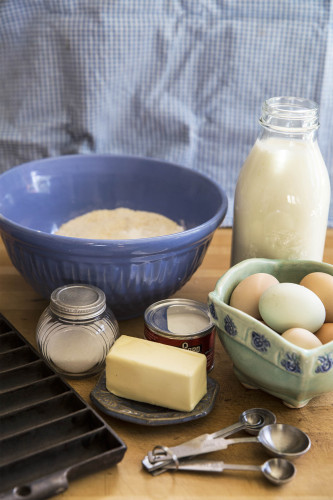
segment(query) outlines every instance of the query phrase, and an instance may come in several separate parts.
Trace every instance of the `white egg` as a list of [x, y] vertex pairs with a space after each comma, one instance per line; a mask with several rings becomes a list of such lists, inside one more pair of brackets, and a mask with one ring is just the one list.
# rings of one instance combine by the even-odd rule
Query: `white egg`
[[306, 329], [313, 333], [321, 327], [325, 320], [325, 307], [317, 295], [305, 287], [294, 283], [280, 283], [269, 287], [261, 296], [259, 302], [259, 310], [263, 319], [271, 328], [280, 333], [294, 327]]

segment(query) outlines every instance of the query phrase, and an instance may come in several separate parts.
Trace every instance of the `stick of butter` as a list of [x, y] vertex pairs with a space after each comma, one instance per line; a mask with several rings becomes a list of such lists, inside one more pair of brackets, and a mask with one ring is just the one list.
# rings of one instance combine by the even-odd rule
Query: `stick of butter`
[[207, 392], [206, 355], [172, 346], [122, 335], [113, 345], [106, 358], [106, 389], [117, 396], [181, 411], [191, 411]]

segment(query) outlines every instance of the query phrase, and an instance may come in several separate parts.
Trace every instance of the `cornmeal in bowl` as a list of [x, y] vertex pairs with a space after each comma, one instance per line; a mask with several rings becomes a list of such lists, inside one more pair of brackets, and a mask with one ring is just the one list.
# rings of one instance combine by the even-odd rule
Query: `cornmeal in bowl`
[[134, 210], [126, 208], [118, 208], [110, 210], [106, 209], [92, 211], [72, 219], [60, 226], [56, 234], [64, 236], [93, 239], [131, 239], [155, 237], [181, 232], [185, 229], [172, 220], [160, 214], [153, 212]]

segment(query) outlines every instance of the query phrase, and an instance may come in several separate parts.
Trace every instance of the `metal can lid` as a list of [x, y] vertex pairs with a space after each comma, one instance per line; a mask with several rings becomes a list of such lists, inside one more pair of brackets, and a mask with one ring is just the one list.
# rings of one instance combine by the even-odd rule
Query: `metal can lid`
[[99, 315], [105, 311], [106, 307], [106, 298], [104, 292], [100, 289], [92, 285], [80, 284], [70, 284], [57, 288], [52, 292], [50, 300], [50, 308], [53, 313], [65, 319], [91, 319]]
[[[150, 326], [157, 332], [188, 336], [195, 334], [199, 334], [206, 331], [213, 326], [209, 314], [207, 305], [197, 301], [189, 299], [180, 299], [168, 299], [157, 302], [148, 307], [145, 312], [144, 317], [146, 325]], [[193, 320], [189, 321], [192, 315]]]

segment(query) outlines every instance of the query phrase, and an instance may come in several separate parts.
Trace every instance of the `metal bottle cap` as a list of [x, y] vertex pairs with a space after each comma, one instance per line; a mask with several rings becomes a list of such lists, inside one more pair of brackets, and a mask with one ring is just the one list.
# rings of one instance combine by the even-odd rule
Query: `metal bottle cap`
[[65, 319], [91, 319], [99, 315], [105, 311], [106, 307], [106, 298], [104, 292], [95, 286], [82, 284], [73, 284], [60, 287], [52, 292], [50, 300], [50, 308], [53, 313]]

